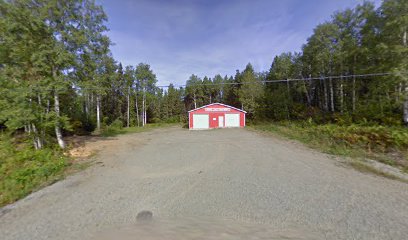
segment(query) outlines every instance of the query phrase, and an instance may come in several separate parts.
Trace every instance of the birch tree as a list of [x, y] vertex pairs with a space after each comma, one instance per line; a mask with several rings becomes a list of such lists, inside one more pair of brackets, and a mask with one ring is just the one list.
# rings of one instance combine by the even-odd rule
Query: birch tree
[[147, 101], [148, 99], [148, 95], [154, 94], [156, 89], [155, 90], [155, 85], [157, 81], [156, 76], [150, 68], [150, 65], [142, 63], [141, 63], [137, 65], [135, 73], [137, 81], [138, 79], [140, 86], [140, 87], [142, 91], [142, 126], [146, 126], [148, 117], [147, 115], [148, 105]]

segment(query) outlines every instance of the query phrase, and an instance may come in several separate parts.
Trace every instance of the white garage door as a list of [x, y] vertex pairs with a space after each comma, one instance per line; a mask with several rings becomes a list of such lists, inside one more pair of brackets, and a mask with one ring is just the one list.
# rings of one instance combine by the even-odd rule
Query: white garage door
[[193, 114], [193, 129], [208, 129], [209, 127], [209, 115], [207, 114]]
[[239, 115], [241, 114], [225, 114], [225, 127], [240, 127], [240, 117]]

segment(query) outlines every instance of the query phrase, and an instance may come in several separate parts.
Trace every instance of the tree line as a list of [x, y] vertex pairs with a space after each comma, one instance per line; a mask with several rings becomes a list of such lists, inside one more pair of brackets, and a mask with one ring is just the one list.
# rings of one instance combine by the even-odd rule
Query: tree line
[[[270, 70], [266, 72], [256, 72], [250, 63], [233, 76], [200, 77], [192, 74], [183, 87], [170, 86], [163, 88], [157, 86], [157, 78], [150, 65], [142, 63], [132, 66], [124, 66], [113, 58], [110, 50], [111, 42], [106, 34], [108, 30], [106, 26], [107, 17], [103, 9], [92, 0], [11, 0], [0, 2], [0, 128], [10, 132], [25, 132], [37, 149], [57, 142], [61, 148], [65, 148], [64, 135], [75, 134], [84, 134], [94, 131], [101, 131], [106, 125], [141, 126], [153, 122], [180, 122], [186, 120], [188, 110], [215, 102], [222, 102], [247, 111], [249, 120], [312, 120], [316, 122], [326, 122], [331, 121], [340, 123], [363, 122], [394, 125], [408, 124], [408, 48], [407, 44], [408, 2], [404, 0], [385, 0], [377, 10], [371, 2], [365, 2], [355, 8], [334, 13], [330, 20], [317, 26], [300, 52], [284, 53], [274, 58]], [[388, 73], [383, 75], [358, 77], [369, 73]], [[304, 79], [301, 81], [291, 81], [291, 79]]]
[[[136, 66], [127, 66], [123, 68], [121, 64], [114, 60], [110, 51], [111, 41], [106, 35], [107, 29], [106, 25], [107, 17], [101, 6], [96, 5], [93, 0], [13, 0], [0, 2], [0, 45], [0, 127], [12, 132], [24, 130], [32, 139], [36, 149], [42, 148], [46, 144], [52, 144], [55, 138], [61, 148], [66, 147], [62, 135], [98, 130], [116, 120], [123, 122], [128, 126], [134, 125], [141, 126], [145, 125], [157, 106], [159, 98], [168, 99], [168, 92], [162, 96], [163, 92], [155, 86], [157, 79], [149, 65], [141, 63]], [[151, 116], [159, 118], [163, 116]]]
[[[268, 72], [256, 73], [250, 63], [242, 73], [238, 71], [234, 77], [214, 77], [212, 81], [214, 87], [207, 83], [212, 80], [205, 77], [201, 81], [193, 74], [187, 82], [185, 102], [188, 109], [194, 106], [209, 103], [215, 99], [247, 111], [250, 118], [261, 120], [312, 120], [319, 123], [329, 121], [342, 123], [365, 122], [393, 125], [408, 124], [408, 48], [407, 41], [408, 19], [408, 0], [385, 0], [377, 10], [372, 2], [365, 2], [355, 8], [334, 13], [329, 21], [319, 24], [303, 46], [301, 52], [291, 52], [283, 53], [275, 57]], [[225, 85], [219, 85], [220, 81]]]

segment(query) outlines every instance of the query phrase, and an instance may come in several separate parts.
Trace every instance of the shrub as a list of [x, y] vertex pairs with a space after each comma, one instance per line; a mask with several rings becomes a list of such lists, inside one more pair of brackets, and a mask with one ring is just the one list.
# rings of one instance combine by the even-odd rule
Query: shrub
[[17, 144], [12, 137], [2, 134], [0, 138], [0, 206], [10, 203], [20, 198], [25, 196], [43, 185], [48, 184], [52, 182], [63, 175], [64, 169], [68, 166], [68, 162], [65, 156], [57, 149], [46, 148], [39, 150], [35, 150], [31, 145], [26, 142]]
[[109, 128], [118, 129], [122, 129], [123, 127], [123, 122], [119, 119], [117, 119], [113, 121], [109, 126]]
[[329, 124], [317, 124], [310, 119], [309, 121], [302, 121], [292, 122], [288, 121], [271, 123], [267, 124], [263, 123], [256, 123], [254, 127], [261, 130], [271, 131], [292, 139], [300, 140], [308, 145], [322, 150], [328, 153], [341, 155], [367, 157], [373, 158], [388, 164], [395, 164], [407, 168], [408, 164], [408, 128], [397, 126], [392, 127], [366, 123], [362, 124], [351, 124], [347, 125]]

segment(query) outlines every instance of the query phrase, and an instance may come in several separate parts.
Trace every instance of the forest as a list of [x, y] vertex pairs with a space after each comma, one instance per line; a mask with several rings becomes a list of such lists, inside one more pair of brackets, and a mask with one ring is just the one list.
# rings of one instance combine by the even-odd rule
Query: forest
[[317, 123], [334, 122], [359, 123], [364, 122], [387, 125], [408, 125], [407, 43], [408, 2], [403, 0], [386, 0], [377, 10], [373, 3], [366, 2], [354, 8], [334, 13], [330, 20], [317, 26], [302, 48], [302, 52], [286, 52], [272, 58], [269, 72], [256, 72], [250, 63], [242, 71], [237, 70], [234, 76], [199, 77], [193, 74], [183, 85], [157, 86], [157, 78], [151, 66], [142, 62], [134, 66], [124, 66], [113, 58], [110, 49], [112, 43], [106, 34], [108, 30], [106, 26], [107, 17], [101, 6], [90, 0], [78, 1], [40, 1], [18, 0], [1, 2], [1, 15], [0, 82], [1, 86], [0, 103], [0, 127], [7, 132], [25, 132], [31, 139], [36, 150], [57, 142], [61, 148], [65, 148], [64, 135], [83, 134], [99, 131], [113, 123], [124, 127], [135, 126], [143, 127], [146, 123], [163, 122], [186, 122], [186, 111], [214, 102], [220, 102], [247, 110], [249, 120], [275, 121], [288, 120], [311, 120]]
[[[271, 58], [271, 66], [268, 72], [256, 72], [250, 62], [232, 76], [198, 76], [193, 74], [187, 79], [174, 79], [174, 83], [184, 81], [181, 85], [158, 86], [158, 80], [152, 67], [144, 62], [125, 67], [113, 57], [110, 49], [112, 42], [107, 35], [107, 16], [102, 7], [91, 0], [11, 0], [0, 2], [0, 121], [2, 157], [2, 172], [7, 172], [11, 156], [18, 153], [17, 143], [25, 143], [27, 155], [45, 154], [47, 159], [52, 159], [55, 153], [67, 147], [65, 140], [66, 136], [102, 133], [108, 126], [123, 127], [142, 127], [150, 123], [182, 123], [187, 121], [187, 111], [214, 102], [219, 102], [241, 108], [248, 112], [248, 121], [253, 124], [264, 122], [291, 122], [312, 123], [316, 125], [333, 124], [337, 126], [370, 126], [362, 136], [356, 137], [356, 130], [350, 136], [343, 136], [349, 142], [357, 142], [361, 139], [376, 141], [381, 145], [389, 140], [400, 148], [408, 147], [408, 136], [404, 127], [408, 125], [408, 0], [385, 0], [377, 9], [373, 3], [365, 2], [352, 9], [335, 12], [329, 20], [316, 26], [300, 52], [287, 52]], [[385, 131], [386, 127], [402, 129], [392, 133]], [[61, 169], [52, 165], [50, 172]]]

